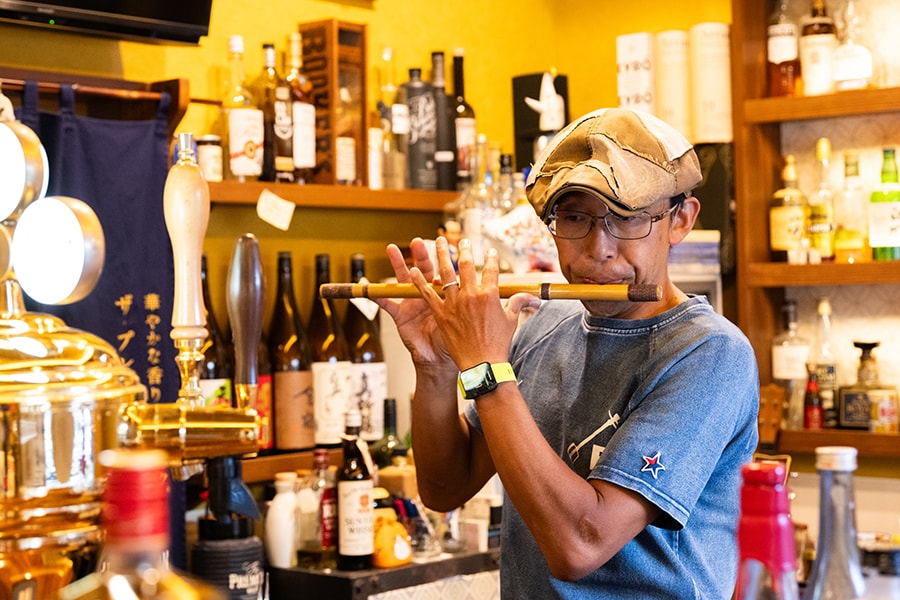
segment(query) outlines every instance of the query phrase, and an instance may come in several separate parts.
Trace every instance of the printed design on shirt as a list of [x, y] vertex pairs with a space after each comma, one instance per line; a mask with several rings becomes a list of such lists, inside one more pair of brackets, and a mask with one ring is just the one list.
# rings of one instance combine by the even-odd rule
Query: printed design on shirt
[[667, 468], [660, 462], [660, 451], [657, 451], [655, 455], [651, 456], [642, 456], [644, 463], [641, 469], [641, 472], [650, 472], [654, 479], [657, 479], [659, 471], [663, 471]]
[[[621, 418], [618, 413], [613, 414], [608, 410], [608, 419], [596, 429], [588, 436], [578, 443], [571, 443], [567, 449], [567, 454], [571, 462], [575, 463], [578, 459], [580, 455], [580, 451], [603, 431], [610, 427], [617, 428], [619, 422]], [[594, 444], [592, 448], [590, 464], [590, 468], [593, 469], [606, 446]]]

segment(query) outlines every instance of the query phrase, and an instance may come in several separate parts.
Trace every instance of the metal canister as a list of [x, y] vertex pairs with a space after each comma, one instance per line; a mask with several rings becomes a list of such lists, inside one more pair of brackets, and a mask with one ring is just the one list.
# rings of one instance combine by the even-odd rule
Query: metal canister
[[207, 134], [197, 138], [197, 162], [205, 179], [209, 182], [220, 182], [223, 178], [223, 150], [220, 136], [212, 134]]

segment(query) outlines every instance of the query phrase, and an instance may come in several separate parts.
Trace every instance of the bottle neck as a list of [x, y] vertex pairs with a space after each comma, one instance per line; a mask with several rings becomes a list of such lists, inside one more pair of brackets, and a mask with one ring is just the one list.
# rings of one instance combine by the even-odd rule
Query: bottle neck
[[243, 61], [243, 54], [239, 52], [232, 52], [229, 58], [231, 90], [236, 91], [243, 92], [244, 89], [245, 73]]
[[885, 152], [883, 155], [883, 163], [881, 173], [881, 179], [883, 183], [894, 183], [898, 182], [898, 173], [894, 152]]
[[465, 95], [464, 87], [463, 58], [462, 56], [454, 56], [453, 64], [454, 80], [454, 94], [457, 99], [460, 100], [464, 99]]
[[813, 593], [812, 597], [843, 597], [852, 598], [861, 597], [864, 586], [861, 569], [856, 530], [853, 471], [844, 471], [824, 469], [819, 468], [820, 489], [819, 530], [816, 557], [807, 585]]

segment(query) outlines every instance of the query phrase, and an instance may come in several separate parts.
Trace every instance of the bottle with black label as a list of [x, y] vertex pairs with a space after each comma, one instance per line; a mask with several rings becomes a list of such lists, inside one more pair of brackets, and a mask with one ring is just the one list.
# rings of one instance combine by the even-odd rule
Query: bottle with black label
[[409, 68], [409, 81], [402, 85], [409, 113], [408, 159], [409, 183], [410, 189], [433, 190], [437, 189], [437, 170], [435, 162], [436, 138], [436, 110], [432, 84], [423, 80], [421, 68]]
[[361, 416], [358, 410], [352, 409], [346, 413], [345, 431], [342, 437], [343, 453], [343, 462], [337, 477], [338, 539], [337, 552], [337, 567], [341, 570], [362, 570], [371, 568], [374, 552], [374, 507], [372, 469], [365, 442], [360, 439]]

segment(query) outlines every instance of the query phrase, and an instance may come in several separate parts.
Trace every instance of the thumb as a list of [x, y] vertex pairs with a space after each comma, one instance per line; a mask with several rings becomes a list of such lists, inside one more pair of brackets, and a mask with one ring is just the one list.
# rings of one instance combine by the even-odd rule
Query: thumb
[[535, 309], [539, 308], [541, 304], [541, 299], [533, 295], [525, 293], [518, 293], [509, 297], [507, 304], [507, 311], [513, 315], [518, 316], [521, 311], [526, 308]]

